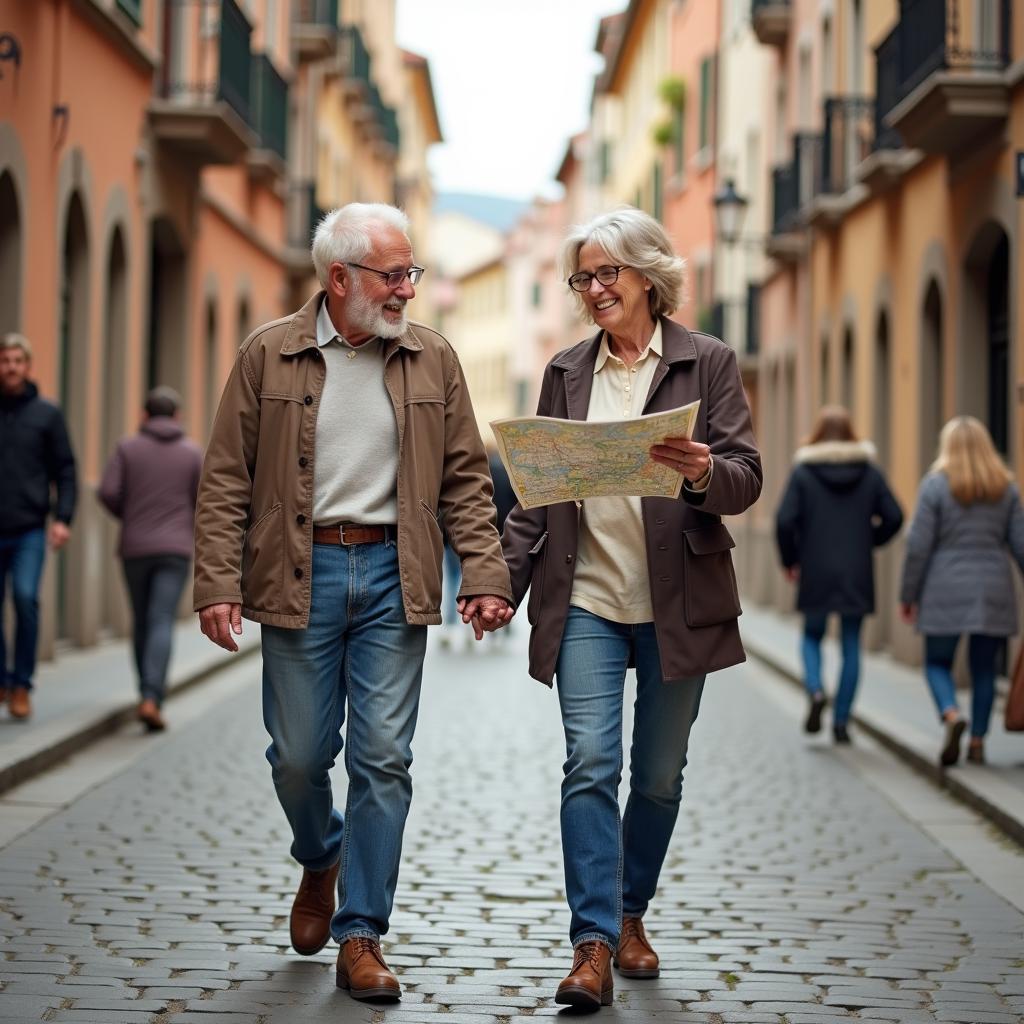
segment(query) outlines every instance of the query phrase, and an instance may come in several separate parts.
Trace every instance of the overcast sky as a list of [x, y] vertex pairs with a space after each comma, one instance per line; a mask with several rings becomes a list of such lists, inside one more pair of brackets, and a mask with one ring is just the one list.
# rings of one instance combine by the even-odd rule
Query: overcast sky
[[471, 191], [528, 199], [540, 192], [549, 193], [569, 137], [586, 126], [593, 78], [602, 60], [593, 50], [599, 18], [626, 8], [626, 0], [397, 0], [397, 34], [399, 45], [428, 57], [445, 143], [432, 149], [431, 166], [436, 191]]

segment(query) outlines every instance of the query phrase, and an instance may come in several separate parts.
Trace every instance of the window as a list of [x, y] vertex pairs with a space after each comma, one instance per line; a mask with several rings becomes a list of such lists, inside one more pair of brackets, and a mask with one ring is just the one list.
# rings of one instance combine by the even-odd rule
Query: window
[[531, 303], [534, 307], [538, 307], [541, 305], [542, 295], [542, 286], [540, 282], [534, 282], [531, 291]]
[[661, 222], [663, 215], [662, 165], [659, 157], [653, 165], [652, 174], [652, 189], [653, 193], [652, 202], [652, 215], [657, 220]]
[[676, 107], [673, 113], [673, 122], [674, 170], [676, 175], [682, 176], [685, 165], [685, 107]]
[[118, 8], [122, 11], [137, 25], [142, 25], [141, 0], [116, 0]]
[[713, 55], [703, 59], [701, 63], [700, 78], [699, 142], [700, 149], [713, 145], [714, 117], [714, 73], [715, 59]]

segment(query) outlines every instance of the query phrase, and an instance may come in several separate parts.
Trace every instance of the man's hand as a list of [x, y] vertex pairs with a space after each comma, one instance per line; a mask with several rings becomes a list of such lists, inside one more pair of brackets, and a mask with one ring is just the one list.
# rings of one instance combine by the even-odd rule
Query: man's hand
[[664, 438], [663, 444], [651, 446], [650, 453], [653, 461], [671, 468], [682, 474], [691, 484], [698, 482], [706, 475], [710, 467], [711, 453], [708, 445], [682, 438], [670, 438]]
[[65, 523], [61, 521], [54, 521], [49, 525], [48, 536], [50, 546], [56, 551], [66, 544], [70, 537], [71, 532], [69, 526]]
[[513, 617], [514, 611], [504, 598], [492, 595], [480, 595], [460, 598], [457, 603], [457, 608], [461, 615], [464, 623], [472, 623], [476, 639], [481, 640], [485, 632], [495, 631], [507, 625]]
[[212, 642], [229, 651], [235, 652], [239, 649], [232, 634], [242, 635], [241, 612], [241, 605], [237, 603], [220, 603], [204, 607], [199, 611], [201, 630]]

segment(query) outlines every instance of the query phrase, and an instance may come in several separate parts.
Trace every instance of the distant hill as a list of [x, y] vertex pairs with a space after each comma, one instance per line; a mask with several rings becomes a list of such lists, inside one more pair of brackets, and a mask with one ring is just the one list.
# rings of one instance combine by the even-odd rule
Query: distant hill
[[503, 233], [509, 231], [530, 204], [526, 202], [505, 197], [472, 193], [450, 192], [436, 194], [434, 205], [434, 213], [457, 212], [495, 228]]

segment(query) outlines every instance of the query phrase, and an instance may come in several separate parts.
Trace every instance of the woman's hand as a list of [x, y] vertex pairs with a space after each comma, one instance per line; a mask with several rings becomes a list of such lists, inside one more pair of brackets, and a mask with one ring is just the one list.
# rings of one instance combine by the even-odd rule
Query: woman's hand
[[795, 565], [784, 568], [784, 576], [792, 583], [798, 582], [800, 574], [799, 565]]
[[664, 439], [662, 444], [653, 446], [650, 451], [653, 461], [671, 468], [682, 474], [686, 480], [693, 484], [702, 480], [709, 470], [711, 462], [711, 452], [708, 445], [683, 438], [669, 438]]
[[916, 604], [901, 603], [900, 608], [900, 616], [903, 622], [909, 625], [915, 624], [917, 619], [917, 613], [918, 609]]

